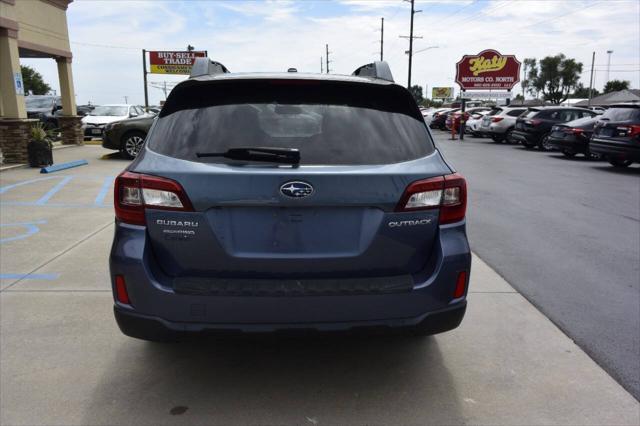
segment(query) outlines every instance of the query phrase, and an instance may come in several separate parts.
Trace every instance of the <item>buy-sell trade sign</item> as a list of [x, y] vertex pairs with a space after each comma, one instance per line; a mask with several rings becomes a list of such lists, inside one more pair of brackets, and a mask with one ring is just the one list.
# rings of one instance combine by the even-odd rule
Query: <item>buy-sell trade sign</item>
[[516, 59], [514, 55], [503, 55], [495, 50], [488, 49], [483, 51], [476, 55], [466, 55], [456, 64], [456, 81], [463, 90], [477, 90], [481, 89], [490, 90], [511, 90], [520, 80], [520, 62]]
[[207, 53], [204, 51], [149, 51], [150, 73], [161, 74], [190, 74], [195, 58], [200, 57], [206, 57]]
[[432, 87], [432, 99], [448, 99], [453, 97], [453, 88], [451, 87]]

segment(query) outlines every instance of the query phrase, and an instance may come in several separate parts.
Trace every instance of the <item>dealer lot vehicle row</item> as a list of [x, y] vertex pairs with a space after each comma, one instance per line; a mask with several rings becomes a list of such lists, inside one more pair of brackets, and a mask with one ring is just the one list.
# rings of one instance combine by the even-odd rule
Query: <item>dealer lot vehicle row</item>
[[439, 110], [425, 114], [425, 119], [431, 128], [447, 131], [460, 130], [461, 116], [466, 121], [465, 132], [475, 137], [490, 136], [495, 142], [518, 143], [529, 149], [535, 148], [546, 151], [557, 150], [569, 158], [581, 153], [588, 160], [605, 159], [614, 167], [623, 168], [640, 161], [640, 104], [628, 103], [612, 105], [605, 110], [558, 106], [532, 107], [502, 106], [487, 110], [485, 107], [471, 108], [463, 115], [460, 108]]

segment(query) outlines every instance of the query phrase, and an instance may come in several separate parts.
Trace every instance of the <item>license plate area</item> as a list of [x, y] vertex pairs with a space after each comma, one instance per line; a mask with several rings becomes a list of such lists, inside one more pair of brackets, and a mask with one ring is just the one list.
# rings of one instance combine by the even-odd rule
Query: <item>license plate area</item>
[[101, 135], [102, 134], [102, 130], [98, 128], [93, 128], [95, 129], [91, 129], [91, 134], [97, 135]]

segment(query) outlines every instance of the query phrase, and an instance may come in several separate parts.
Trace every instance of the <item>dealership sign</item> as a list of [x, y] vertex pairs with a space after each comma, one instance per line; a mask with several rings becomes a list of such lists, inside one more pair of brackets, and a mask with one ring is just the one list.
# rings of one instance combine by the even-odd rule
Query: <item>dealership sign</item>
[[204, 51], [149, 51], [150, 73], [161, 74], [190, 74], [193, 63], [197, 57], [206, 57], [207, 53]]
[[520, 81], [519, 77], [520, 73], [520, 62], [516, 59], [514, 55], [502, 55], [497, 51], [489, 49], [483, 51], [476, 55], [466, 55], [456, 64], [456, 81], [463, 90], [477, 90], [481, 89], [486, 90], [510, 90]]
[[433, 87], [432, 90], [432, 99], [448, 99], [453, 97], [453, 87]]

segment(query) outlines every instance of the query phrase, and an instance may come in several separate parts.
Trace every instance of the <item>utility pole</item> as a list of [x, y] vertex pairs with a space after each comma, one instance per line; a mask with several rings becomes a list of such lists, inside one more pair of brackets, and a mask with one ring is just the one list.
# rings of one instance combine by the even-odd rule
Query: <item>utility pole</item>
[[129, 105], [128, 104], [128, 96], [124, 96], [125, 102], [125, 104]]
[[593, 82], [594, 70], [595, 50], [592, 55], [591, 69], [590, 76], [589, 94], [588, 99], [588, 104], [589, 108], [591, 106], [592, 94]]
[[320, 59], [321, 73], [324, 73], [323, 64], [323, 58], [321, 55]]
[[606, 82], [608, 83], [610, 78], [610, 69], [611, 59], [611, 55], [613, 52], [613, 50], [607, 50], [608, 57], [607, 66]]
[[409, 38], [409, 49], [408, 53], [409, 57], [408, 76], [408, 82], [407, 86], [409, 90], [411, 86], [412, 65], [413, 47], [413, 40], [414, 38], [418, 39], [423, 37], [413, 36], [413, 30], [414, 16], [416, 13], [423, 12], [420, 10], [415, 10], [414, 8], [415, 4], [415, 0], [403, 0], [411, 2], [411, 8], [410, 31], [410, 36], [400, 36], [400, 38]]
[[329, 62], [330, 63], [329, 57], [329, 53], [330, 53], [328, 48], [328, 44], [326, 44], [326, 73], [329, 74], [330, 72]]
[[522, 87], [522, 105], [524, 105], [525, 91], [527, 83], [527, 72], [526, 74], [527, 68], [527, 64], [525, 60], [523, 71], [523, 77], [521, 85]]
[[144, 49], [142, 50], [143, 66], [143, 72], [144, 88], [145, 110], [148, 111], [149, 104], [148, 101], [147, 73], [146, 60], [146, 50]]
[[382, 17], [381, 20], [381, 29], [380, 48], [380, 61], [383, 61], [384, 43], [384, 17]]

